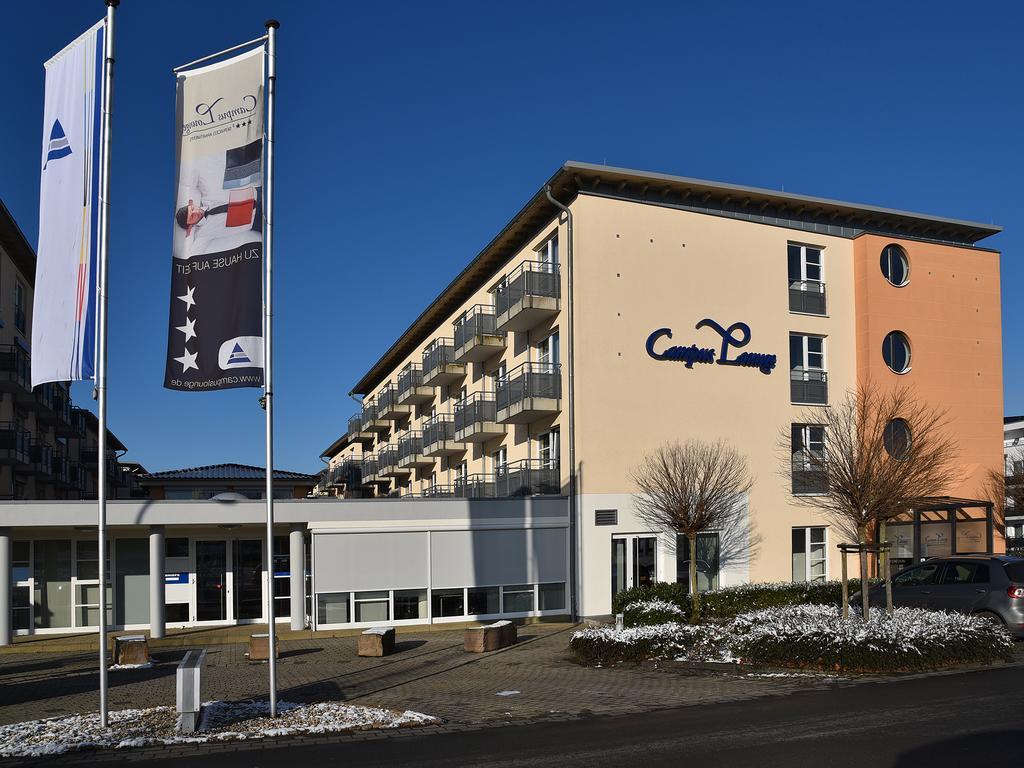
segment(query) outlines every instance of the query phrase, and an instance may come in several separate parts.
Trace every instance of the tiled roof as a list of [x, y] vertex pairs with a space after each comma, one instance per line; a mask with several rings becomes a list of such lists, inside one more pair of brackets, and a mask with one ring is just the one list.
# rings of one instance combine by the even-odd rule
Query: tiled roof
[[[204, 466], [162, 471], [142, 475], [140, 479], [147, 480], [261, 480], [265, 479], [266, 473], [265, 468], [261, 467], [234, 463], [226, 463]], [[317, 476], [311, 474], [275, 469], [273, 474], [275, 480], [304, 480], [315, 481]]]

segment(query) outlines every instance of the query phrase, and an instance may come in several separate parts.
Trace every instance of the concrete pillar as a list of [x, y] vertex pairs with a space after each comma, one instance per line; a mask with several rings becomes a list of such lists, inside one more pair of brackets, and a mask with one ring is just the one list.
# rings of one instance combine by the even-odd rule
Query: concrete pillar
[[289, 534], [289, 547], [290, 599], [291, 611], [290, 626], [292, 630], [300, 630], [305, 628], [305, 539], [304, 527], [294, 526]]
[[165, 535], [163, 526], [151, 526], [149, 534], [150, 618], [150, 633], [152, 638], [161, 638], [165, 636], [166, 613], [165, 600]]
[[11, 580], [12, 566], [12, 540], [10, 528], [0, 528], [0, 646], [10, 645], [12, 638], [12, 584]]

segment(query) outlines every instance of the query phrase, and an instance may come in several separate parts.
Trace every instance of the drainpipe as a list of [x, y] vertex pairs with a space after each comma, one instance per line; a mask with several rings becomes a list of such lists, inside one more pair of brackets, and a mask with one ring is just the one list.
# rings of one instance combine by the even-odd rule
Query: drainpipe
[[544, 191], [549, 201], [566, 215], [567, 223], [567, 243], [566, 252], [568, 323], [569, 328], [567, 349], [568, 421], [569, 485], [570, 513], [569, 517], [570, 549], [570, 608], [572, 621], [576, 622], [579, 617], [577, 588], [578, 526], [577, 473], [575, 453], [574, 351], [574, 343], [573, 258], [573, 215], [571, 210], [552, 196], [550, 184], [546, 184]]

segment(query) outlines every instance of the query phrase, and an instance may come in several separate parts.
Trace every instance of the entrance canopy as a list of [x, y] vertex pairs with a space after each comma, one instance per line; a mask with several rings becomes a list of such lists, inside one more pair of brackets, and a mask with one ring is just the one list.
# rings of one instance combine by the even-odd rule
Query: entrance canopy
[[892, 544], [891, 557], [902, 566], [932, 557], [965, 554], [993, 552], [993, 505], [991, 501], [943, 496], [925, 499], [913, 509], [901, 515], [886, 526], [886, 536]]

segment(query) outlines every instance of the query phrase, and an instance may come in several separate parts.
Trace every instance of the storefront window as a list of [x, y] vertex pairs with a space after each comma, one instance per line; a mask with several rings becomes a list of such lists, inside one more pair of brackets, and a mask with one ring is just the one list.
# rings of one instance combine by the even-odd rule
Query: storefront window
[[394, 604], [395, 620], [427, 619], [427, 591], [423, 590], [398, 590], [394, 592]]
[[[719, 585], [719, 534], [714, 532], [697, 534], [696, 543], [697, 577], [698, 590], [702, 592], [717, 589]], [[689, 571], [690, 551], [688, 538], [684, 535], [677, 535], [676, 546], [676, 573], [677, 582], [686, 585], [689, 589]]]
[[482, 588], [470, 588], [468, 591], [468, 614], [477, 616], [482, 615], [500, 614], [499, 587], [484, 587]]
[[34, 544], [34, 556], [33, 567], [34, 589], [33, 599], [35, 628], [63, 628], [72, 626], [72, 596], [71, 592], [72, 556], [70, 540], [36, 540]]
[[349, 623], [349, 592], [340, 593], [323, 593], [317, 595], [317, 624], [340, 624]]
[[539, 584], [539, 610], [544, 611], [557, 610], [561, 610], [565, 609], [565, 583]]
[[464, 604], [464, 589], [431, 590], [431, 612], [433, 617], [452, 617], [465, 615]]
[[534, 589], [532, 585], [516, 585], [503, 587], [503, 613], [512, 613], [529, 612], [534, 610]]
[[389, 593], [384, 591], [355, 592], [355, 622], [376, 622], [389, 620]]

